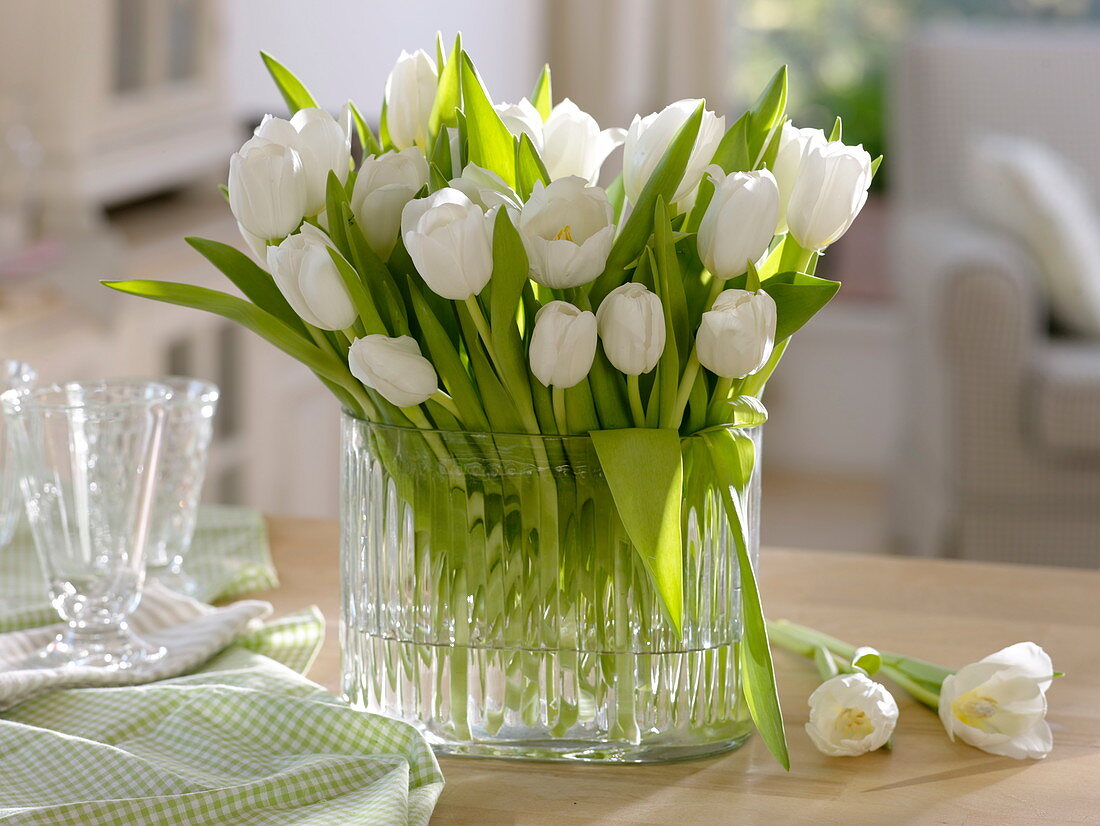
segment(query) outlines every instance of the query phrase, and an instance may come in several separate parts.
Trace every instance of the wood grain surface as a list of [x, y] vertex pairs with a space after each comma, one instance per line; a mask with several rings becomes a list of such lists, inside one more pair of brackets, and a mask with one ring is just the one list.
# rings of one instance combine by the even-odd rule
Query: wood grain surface
[[[895, 691], [902, 712], [892, 749], [856, 758], [828, 758], [815, 752], [803, 730], [807, 717], [806, 698], [818, 682], [810, 662], [778, 651], [776, 661], [792, 761], [790, 774], [777, 767], [757, 737], [737, 751], [711, 759], [656, 766], [602, 766], [448, 758], [441, 761], [447, 781], [432, 824], [643, 824], [689, 826], [696, 824], [924, 824], [1100, 823], [1100, 572], [804, 551], [764, 549], [761, 580], [767, 615], [804, 623], [853, 642], [901, 652], [957, 668], [1016, 641], [1031, 639], [1044, 646], [1065, 676], [1054, 683], [1049, 696], [1055, 750], [1046, 760], [1022, 762], [989, 755], [960, 743], [949, 743], [936, 715]], [[338, 620], [339, 616], [338, 531], [336, 522], [270, 518], [270, 543], [282, 586], [264, 594], [282, 614], [316, 603], [330, 623], [324, 649], [309, 676], [333, 692], [339, 692]]]

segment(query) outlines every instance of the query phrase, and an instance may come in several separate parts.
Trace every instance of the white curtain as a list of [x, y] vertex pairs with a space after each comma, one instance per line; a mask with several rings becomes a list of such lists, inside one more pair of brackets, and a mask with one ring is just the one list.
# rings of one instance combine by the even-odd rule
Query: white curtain
[[634, 113], [647, 114], [678, 98], [706, 97], [709, 107], [721, 113], [728, 111], [731, 68], [730, 38], [734, 0], [547, 0], [548, 30], [555, 99], [570, 97], [599, 120], [601, 126], [627, 126]]

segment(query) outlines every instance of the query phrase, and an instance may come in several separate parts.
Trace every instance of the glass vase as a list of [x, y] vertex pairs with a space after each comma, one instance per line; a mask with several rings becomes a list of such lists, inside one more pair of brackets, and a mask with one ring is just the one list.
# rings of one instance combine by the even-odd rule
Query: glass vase
[[[736, 548], [719, 493], [685, 461], [682, 518], [684, 593], [682, 633], [666, 617], [650, 576], [624, 530], [590, 438], [419, 430], [368, 423], [344, 413], [342, 433], [342, 642], [344, 694], [353, 705], [413, 723], [440, 754], [612, 762], [646, 762], [694, 758], [735, 748], [748, 738], [753, 728], [740, 681], [741, 604]], [[742, 495], [747, 546], [754, 560], [758, 543], [759, 463], [755, 461]], [[754, 457], [758, 452], [760, 427], [739, 430]]]

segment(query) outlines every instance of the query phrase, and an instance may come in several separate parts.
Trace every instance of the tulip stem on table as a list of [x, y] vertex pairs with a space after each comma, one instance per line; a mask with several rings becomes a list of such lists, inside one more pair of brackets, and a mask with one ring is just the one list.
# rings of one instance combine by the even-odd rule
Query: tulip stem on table
[[[945, 677], [953, 673], [951, 670], [889, 652], [879, 651], [882, 661], [880, 671], [909, 693], [913, 698], [932, 709], [937, 711], [939, 703], [939, 685]], [[818, 651], [822, 650], [842, 659], [846, 663], [850, 663], [856, 654], [856, 647], [810, 628], [784, 620], [774, 621], [767, 621], [769, 638], [773, 643], [793, 652], [818, 661]], [[918, 680], [904, 672], [907, 667], [917, 666], [939, 677], [937, 681]]]

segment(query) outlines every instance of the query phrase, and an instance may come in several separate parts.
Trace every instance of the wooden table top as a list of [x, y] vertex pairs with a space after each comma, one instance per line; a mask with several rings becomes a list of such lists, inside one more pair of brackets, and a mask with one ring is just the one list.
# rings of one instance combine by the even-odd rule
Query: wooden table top
[[[446, 782], [432, 824], [592, 824], [859, 823], [1100, 823], [1100, 572], [934, 560], [767, 549], [763, 550], [761, 583], [767, 615], [807, 624], [851, 642], [898, 651], [957, 668], [1016, 641], [1033, 640], [1043, 646], [1066, 676], [1056, 680], [1048, 696], [1055, 749], [1044, 761], [1015, 761], [948, 741], [936, 715], [895, 690], [901, 714], [892, 749], [854, 758], [828, 758], [815, 751], [803, 729], [808, 711], [805, 700], [819, 681], [810, 661], [780, 651], [775, 655], [793, 768], [785, 774], [756, 737], [739, 750], [711, 759], [655, 766], [604, 766], [449, 758], [441, 760]], [[281, 614], [318, 604], [330, 624], [324, 648], [310, 676], [330, 690], [338, 691], [338, 532], [336, 522], [274, 518], [269, 520], [272, 553], [283, 585], [264, 595]]]

